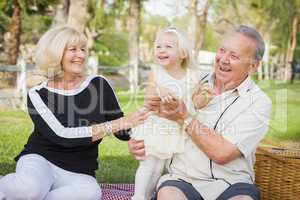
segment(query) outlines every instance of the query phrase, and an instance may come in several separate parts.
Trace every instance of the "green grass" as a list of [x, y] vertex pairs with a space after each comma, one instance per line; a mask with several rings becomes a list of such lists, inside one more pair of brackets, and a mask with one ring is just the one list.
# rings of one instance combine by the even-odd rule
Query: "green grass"
[[263, 90], [267, 93], [272, 100], [273, 105], [272, 108], [272, 115], [269, 130], [266, 138], [274, 141], [275, 142], [296, 142], [300, 143], [300, 119], [298, 115], [300, 112], [300, 82], [296, 82], [295, 84], [289, 84], [277, 82], [270, 81], [266, 81], [259, 84]]
[[[286, 84], [268, 81], [269, 82], [261, 82], [260, 85], [267, 93], [271, 98], [273, 102], [273, 111], [269, 130], [267, 138], [277, 142], [280, 141], [287, 141], [300, 142], [300, 120], [297, 114], [300, 113], [300, 84], [299, 82], [293, 85]], [[1, 138], [0, 143], [0, 176], [14, 171], [15, 165], [13, 158], [18, 154], [25, 144], [32, 129], [32, 124], [26, 113], [22, 111], [17, 111], [13, 112], [4, 112], [0, 113], [0, 134]], [[99, 148], [100, 156], [100, 164], [99, 169], [96, 174], [99, 182], [124, 183], [132, 183], [134, 180], [134, 176], [138, 163], [129, 155], [126, 142], [119, 141], [115, 137], [111, 136], [104, 139]], [[128, 93], [120, 92], [118, 94], [118, 98], [125, 113], [129, 113], [132, 112], [142, 105], [143, 98], [140, 93], [136, 99], [136, 95], [132, 95]]]

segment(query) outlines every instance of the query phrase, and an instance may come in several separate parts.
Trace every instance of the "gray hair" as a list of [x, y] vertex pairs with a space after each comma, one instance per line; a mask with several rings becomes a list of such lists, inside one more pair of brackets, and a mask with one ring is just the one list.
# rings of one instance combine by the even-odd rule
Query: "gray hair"
[[240, 25], [235, 31], [237, 33], [239, 33], [250, 38], [254, 40], [256, 44], [255, 57], [255, 59], [259, 61], [262, 60], [264, 54], [265, 48], [265, 44], [263, 39], [261, 35], [253, 28], [244, 25]]

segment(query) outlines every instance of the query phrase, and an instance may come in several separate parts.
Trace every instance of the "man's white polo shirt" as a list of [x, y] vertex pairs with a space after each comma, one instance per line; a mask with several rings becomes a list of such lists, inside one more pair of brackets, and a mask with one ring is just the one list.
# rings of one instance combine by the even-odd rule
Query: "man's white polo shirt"
[[[190, 138], [186, 141], [184, 153], [174, 155], [168, 167], [169, 174], [164, 175], [159, 182], [161, 183], [167, 180], [181, 179], [191, 183], [204, 199], [211, 200], [215, 199], [232, 184], [240, 182], [249, 183], [254, 183], [254, 172], [253, 168], [255, 161], [255, 153], [257, 145], [267, 132], [272, 105], [271, 101], [263, 91], [248, 77], [237, 88], [223, 93], [213, 98], [206, 107], [198, 111], [197, 119], [201, 122], [213, 129], [216, 125], [216, 131], [224, 136], [224, 138], [236, 146], [243, 156], [224, 165], [218, 165], [209, 159]], [[210, 74], [206, 79], [213, 86], [214, 75]]]

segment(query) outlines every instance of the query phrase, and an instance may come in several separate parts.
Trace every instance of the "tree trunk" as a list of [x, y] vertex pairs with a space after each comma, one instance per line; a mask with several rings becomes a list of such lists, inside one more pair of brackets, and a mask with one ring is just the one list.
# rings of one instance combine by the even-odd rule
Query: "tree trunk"
[[72, 27], [81, 32], [84, 32], [88, 18], [88, 14], [87, 10], [88, 2], [87, 0], [69, 0], [70, 2], [68, 17], [67, 24]]
[[196, 1], [196, 7], [195, 5], [196, 13], [196, 50], [195, 48], [196, 55], [197, 55], [199, 51], [203, 48], [205, 36], [207, 21], [207, 17], [209, 8], [211, 4], [211, 0], [207, 0], [203, 8], [203, 10], [201, 14], [199, 16], [197, 10], [198, 5], [197, 0]]
[[258, 75], [258, 77], [257, 77], [259, 81], [263, 79], [263, 65], [259, 66], [261, 67], [258, 67], [257, 71]]
[[285, 67], [285, 76], [284, 78], [286, 82], [289, 79], [290, 75], [291, 67], [290, 62], [292, 62], [294, 57], [294, 52], [296, 47], [297, 39], [297, 33], [299, 17], [297, 13], [293, 16], [292, 23], [292, 30], [291, 30], [289, 42], [287, 52]]
[[53, 19], [52, 26], [52, 27], [64, 25], [67, 23], [69, 9], [70, 1], [68, 0], [60, 0], [60, 2], [56, 7], [55, 11], [55, 15]]
[[[17, 0], [14, 0], [13, 5], [14, 3], [13, 13], [8, 30], [5, 34], [4, 37], [4, 46], [6, 58], [6, 63], [10, 65], [16, 65], [18, 60], [21, 32], [21, 9], [19, 4]], [[8, 87], [13, 87], [16, 85], [17, 73], [15, 72], [3, 72], [3, 76], [6, 77]]]
[[19, 4], [17, 0], [14, 0], [14, 8], [13, 13], [10, 24], [8, 30], [8, 31], [5, 35], [5, 47], [7, 58], [7, 63], [11, 65], [15, 65], [17, 62], [18, 57], [19, 53], [20, 40], [21, 30], [21, 9]]
[[[190, 36], [192, 44], [192, 47], [195, 51], [196, 49], [196, 33], [197, 25], [196, 21], [197, 15], [197, 5], [198, 0], [191, 0], [191, 2], [189, 8], [188, 8], [191, 12], [190, 24], [188, 28], [188, 32]], [[197, 53], [196, 51], [195, 53]]]
[[264, 80], [269, 80], [270, 78], [270, 60], [269, 62], [270, 56], [270, 45], [271, 39], [270, 41], [271, 37], [270, 32], [267, 32], [265, 35], [265, 54], [263, 58], [264, 63], [263, 68], [264, 76]]
[[[257, 72], [257, 77], [258, 81], [261, 81], [263, 78], [263, 62], [260, 63], [262, 64], [258, 67]], [[261, 22], [257, 24], [257, 28], [258, 32], [262, 33], [264, 32], [262, 26], [263, 28], [262, 24], [262, 20], [258, 21]], [[263, 60], [265, 58], [264, 56]]]
[[[87, 37], [88, 42], [88, 48], [90, 49], [93, 47], [95, 38], [97, 38], [102, 32], [103, 34], [103, 30], [102, 28], [98, 28], [96, 27], [96, 23], [88, 23], [90, 24], [86, 27], [84, 32]], [[96, 2], [95, 6], [95, 10], [94, 17], [96, 18], [100, 17], [98, 16], [104, 17], [104, 8], [107, 2], [106, 1], [108, 0], [100, 0]]]
[[130, 88], [131, 92], [136, 92], [138, 83], [138, 72], [139, 52], [139, 38], [140, 18], [140, 4], [141, 6], [140, 0], [130, 0], [129, 3], [129, 15], [128, 24], [127, 28], [129, 29], [129, 44], [128, 48], [129, 52], [129, 63], [130, 67], [129, 74], [130, 84]]

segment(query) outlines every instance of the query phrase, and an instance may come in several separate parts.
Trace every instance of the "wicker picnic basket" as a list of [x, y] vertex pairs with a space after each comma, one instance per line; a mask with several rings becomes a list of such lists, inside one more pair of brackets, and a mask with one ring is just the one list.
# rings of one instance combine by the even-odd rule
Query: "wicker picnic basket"
[[256, 185], [261, 189], [262, 200], [300, 200], [300, 149], [290, 149], [270, 147], [259, 147], [256, 154], [255, 172], [256, 176]]

